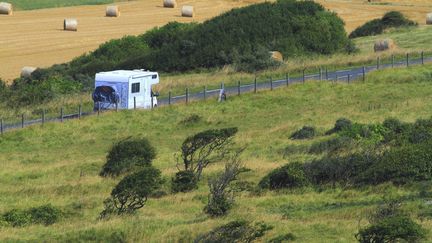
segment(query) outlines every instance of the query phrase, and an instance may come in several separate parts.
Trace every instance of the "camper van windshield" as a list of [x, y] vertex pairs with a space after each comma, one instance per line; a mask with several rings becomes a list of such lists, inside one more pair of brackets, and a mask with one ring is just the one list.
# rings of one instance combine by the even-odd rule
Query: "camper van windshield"
[[152, 75], [152, 79], [157, 79], [157, 75]]

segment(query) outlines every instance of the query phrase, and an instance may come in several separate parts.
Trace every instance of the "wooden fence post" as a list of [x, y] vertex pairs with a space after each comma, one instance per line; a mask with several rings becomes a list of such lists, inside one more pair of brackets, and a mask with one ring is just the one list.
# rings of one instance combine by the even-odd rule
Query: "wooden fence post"
[[320, 67], [319, 70], [319, 80], [322, 81], [322, 67]]
[[348, 84], [350, 84], [350, 74], [348, 74]]
[[326, 75], [326, 79], [328, 82], [328, 70], [327, 66], [325, 70]]
[[303, 85], [305, 82], [305, 69], [303, 69]]
[[366, 70], [365, 66], [363, 66], [362, 71], [363, 77], [363, 81], [365, 81]]
[[42, 109], [42, 126], [44, 126], [45, 120], [45, 109]]
[[424, 64], [424, 51], [422, 51], [421, 54], [421, 60], [423, 66]]
[[394, 65], [395, 57], [393, 53], [391, 57], [391, 63], [393, 69], [394, 67]]
[[377, 70], [381, 69], [380, 68], [380, 57], [377, 57]]
[[3, 135], [3, 119], [0, 119], [0, 135]]
[[273, 81], [271, 76], [270, 79], [270, 90], [273, 91]]
[[64, 120], [64, 109], [62, 106], [60, 112], [60, 117], [62, 123]]
[[151, 111], [154, 107], [154, 102], [153, 97], [153, 93], [151, 90]]
[[97, 114], [99, 117], [100, 113], [100, 101], [98, 101], [98, 107]]
[[134, 95], [134, 110], [136, 110], [136, 97]]
[[289, 81], [290, 77], [289, 79], [289, 73], [286, 73], [286, 86], [289, 86]]
[[24, 112], [21, 117], [21, 128], [24, 128]]
[[255, 75], [254, 84], [254, 93], [257, 93], [257, 79]]
[[189, 101], [189, 90], [187, 87], [185, 93], [186, 91], [185, 95], [186, 103], [187, 105]]
[[172, 97], [171, 91], [169, 91], [168, 98], [168, 105], [171, 105], [171, 95]]
[[206, 100], [207, 96], [206, 98], [207, 92], [207, 87], [205, 84], [203, 92], [203, 99]]
[[118, 100], [116, 100], [116, 104], [114, 105], [116, 105], [115, 110], [116, 108], [116, 112], [118, 112]]
[[81, 119], [82, 111], [82, 106], [80, 103], [78, 111], [78, 118]]
[[238, 96], [240, 96], [241, 92], [241, 81], [238, 81]]
[[406, 56], [406, 64], [408, 68], [409, 66], [409, 53], [407, 53]]

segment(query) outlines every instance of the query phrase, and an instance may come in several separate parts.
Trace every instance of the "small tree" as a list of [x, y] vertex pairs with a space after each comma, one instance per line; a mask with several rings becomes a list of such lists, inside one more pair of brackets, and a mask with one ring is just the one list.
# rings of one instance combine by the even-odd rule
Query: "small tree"
[[204, 210], [208, 215], [215, 217], [225, 215], [232, 206], [234, 200], [234, 196], [233, 192], [230, 187], [231, 182], [235, 180], [241, 171], [242, 164], [239, 158], [239, 156], [242, 150], [240, 150], [231, 156], [225, 166], [225, 171], [217, 177], [213, 179], [209, 180], [209, 187], [210, 191], [208, 203]]
[[176, 193], [179, 192], [186, 192], [191, 191], [195, 189], [197, 189], [197, 180], [195, 174], [191, 171], [179, 171], [172, 180], [172, 184], [171, 182], [172, 188], [172, 192]]
[[105, 210], [101, 214], [101, 219], [112, 213], [122, 214], [127, 213], [132, 213], [144, 206], [151, 193], [160, 188], [161, 184], [162, 184], [161, 173], [158, 169], [148, 166], [138, 172], [127, 176], [117, 184], [112, 191], [110, 199], [104, 200]]
[[129, 172], [134, 170], [134, 168], [146, 166], [151, 165], [152, 160], [156, 157], [156, 151], [155, 149], [146, 138], [140, 138], [136, 139], [130, 138], [122, 140], [113, 145], [107, 156], [107, 161], [99, 175], [106, 177], [107, 176], [112, 176], [114, 177], [124, 173]]
[[187, 138], [183, 143], [181, 149], [181, 154], [177, 161], [177, 167], [181, 170], [179, 166], [179, 160], [181, 160], [185, 171], [192, 171], [196, 175], [196, 179], [199, 180], [201, 176], [203, 169], [211, 163], [222, 160], [228, 152], [229, 148], [228, 148], [233, 136], [237, 133], [238, 129], [236, 128], [225, 128], [223, 129], [215, 129], [203, 131]]

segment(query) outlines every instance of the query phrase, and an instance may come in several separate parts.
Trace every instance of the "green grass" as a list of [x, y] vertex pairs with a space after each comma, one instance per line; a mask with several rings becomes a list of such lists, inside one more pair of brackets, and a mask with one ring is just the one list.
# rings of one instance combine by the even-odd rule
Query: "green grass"
[[115, 0], [9, 0], [8, 2], [12, 4], [16, 10], [30, 10], [48, 8], [66, 7], [70, 6], [85, 5], [91, 5], [106, 4], [111, 3], [117, 1]]
[[[251, 171], [243, 174], [240, 179], [256, 183], [269, 171], [288, 162], [310, 160], [312, 155], [300, 153], [289, 154], [283, 159], [284, 148], [290, 145], [309, 145], [316, 140], [292, 141], [288, 139], [291, 133], [304, 125], [313, 125], [321, 131], [331, 128], [337, 118], [346, 117], [358, 122], [370, 123], [383, 121], [386, 117], [395, 117], [405, 121], [431, 117], [432, 107], [432, 85], [431, 64], [423, 67], [382, 71], [371, 74], [365, 83], [357, 82], [351, 85], [320, 82], [309, 82], [285, 88], [228, 98], [227, 102], [217, 104], [215, 100], [162, 108], [152, 111], [135, 111], [108, 112], [99, 117], [95, 116], [63, 123], [50, 123], [42, 127], [38, 125], [7, 133], [0, 138], [0, 159], [2, 166], [0, 174], [0, 212], [15, 208], [27, 208], [49, 203], [61, 208], [66, 212], [65, 219], [51, 226], [32, 226], [21, 228], [0, 227], [0, 241], [32, 240], [37, 241], [70, 241], [98, 239], [105, 242], [113, 239], [112, 233], [123, 234], [129, 242], [176, 242], [182, 240], [189, 242], [199, 234], [234, 219], [246, 219], [265, 222], [275, 228], [264, 236], [264, 240], [290, 232], [297, 236], [299, 242], [354, 242], [358, 226], [366, 224], [365, 215], [386, 197], [400, 197], [415, 219], [426, 228], [432, 228], [432, 220], [419, 221], [416, 216], [420, 207], [428, 199], [420, 190], [420, 185], [416, 184], [399, 187], [388, 184], [358, 189], [329, 188], [319, 191], [312, 188], [279, 192], [266, 192], [261, 195], [246, 193], [240, 194], [232, 211], [227, 217], [216, 219], [209, 218], [203, 212], [208, 192], [207, 179], [223, 168], [222, 164], [212, 165], [204, 171], [204, 177], [197, 191], [185, 194], [169, 195], [159, 199], [150, 199], [148, 204], [135, 215], [102, 221], [96, 219], [102, 208], [102, 202], [119, 179], [100, 179], [98, 173], [113, 142], [129, 136], [147, 136], [159, 153], [153, 164], [160, 169], [168, 182], [176, 171], [173, 155], [187, 136], [206, 129], [239, 126], [239, 133], [236, 138], [238, 144], [248, 146], [242, 158]], [[189, 126], [179, 125], [180, 121], [192, 114], [203, 116], [203, 121]], [[431, 183], [427, 181], [426, 186], [431, 187]], [[431, 234], [427, 240], [432, 241]]]

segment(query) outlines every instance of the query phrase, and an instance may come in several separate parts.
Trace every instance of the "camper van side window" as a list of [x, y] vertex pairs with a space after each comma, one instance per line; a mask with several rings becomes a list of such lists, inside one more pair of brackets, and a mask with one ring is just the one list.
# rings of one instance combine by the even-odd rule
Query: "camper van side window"
[[132, 89], [131, 93], [139, 93], [140, 91], [140, 83], [132, 83]]
[[157, 79], [157, 75], [152, 75], [152, 79]]

